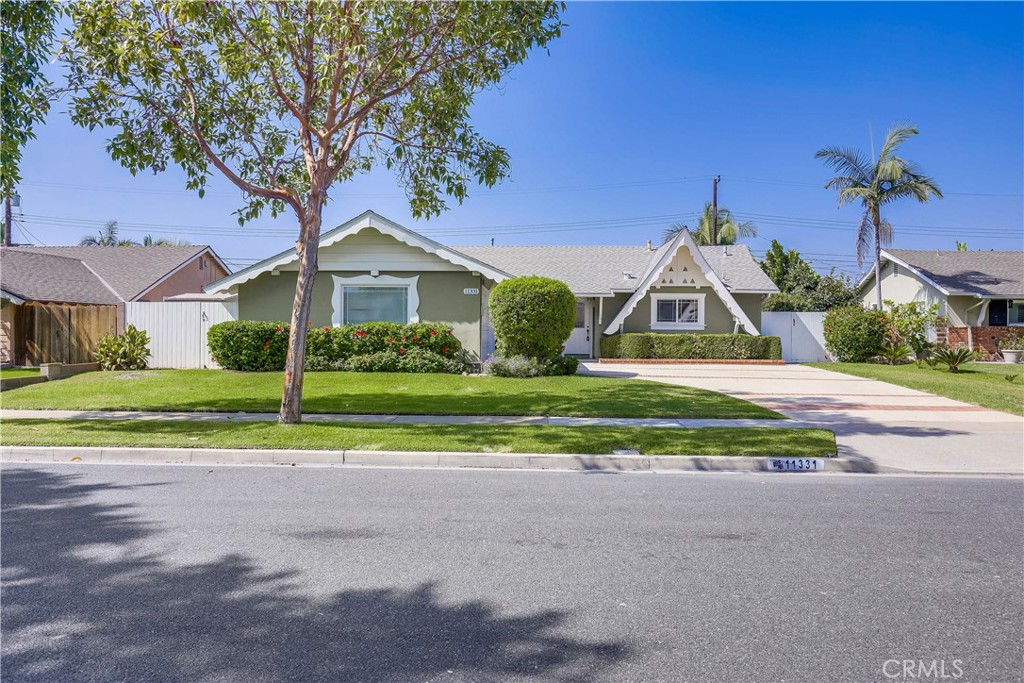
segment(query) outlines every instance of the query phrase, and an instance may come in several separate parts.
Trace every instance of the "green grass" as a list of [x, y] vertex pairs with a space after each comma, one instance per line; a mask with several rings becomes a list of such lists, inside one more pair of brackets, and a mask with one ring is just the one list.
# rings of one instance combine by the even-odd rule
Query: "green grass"
[[[950, 373], [943, 365], [933, 370], [929, 367], [919, 368], [914, 364], [894, 366], [860, 363], [811, 363], [812, 366], [866, 378], [875, 379], [957, 400], [1014, 414], [1024, 415], [1024, 365], [990, 363], [971, 363], [965, 366], [957, 373]], [[1007, 381], [1005, 376], [1014, 374], [1019, 375], [1013, 383]]]
[[[586, 376], [552, 377], [521, 379], [430, 374], [345, 373], [306, 373], [303, 408], [306, 413], [458, 415], [546, 415], [588, 417], [754, 418], [781, 418], [778, 414], [745, 401], [712, 391], [636, 380]], [[96, 372], [4, 392], [3, 403], [6, 409], [27, 409], [278, 412], [282, 389], [282, 373], [240, 373], [217, 370], [163, 370], [140, 372]]]
[[34, 377], [39, 375], [39, 368], [8, 368], [6, 369], [0, 369], [0, 379], [8, 379], [24, 377]]
[[710, 428], [692, 429], [624, 427], [576, 427], [504, 425], [414, 425], [305, 423], [291, 427], [270, 422], [139, 421], [115, 420], [58, 420], [8, 419], [4, 421], [2, 438], [4, 445], [67, 446], [104, 446], [367, 450], [606, 454], [619, 449], [635, 449], [650, 455], [729, 455], [815, 457], [835, 455], [836, 447], [833, 433], [827, 430], [764, 427], [760, 428]]

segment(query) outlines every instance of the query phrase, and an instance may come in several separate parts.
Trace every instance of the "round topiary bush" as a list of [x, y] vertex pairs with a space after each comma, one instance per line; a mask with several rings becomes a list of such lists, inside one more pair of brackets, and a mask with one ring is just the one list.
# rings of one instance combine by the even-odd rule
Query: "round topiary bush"
[[576, 316], [576, 298], [566, 284], [554, 279], [536, 276], [512, 278], [498, 283], [491, 292], [489, 302], [490, 314], [496, 337], [497, 355], [507, 357], [522, 356], [544, 360], [555, 358], [562, 353], [563, 346], [574, 328]]
[[876, 310], [869, 310], [857, 305], [832, 308], [824, 317], [824, 337], [826, 346], [834, 361], [843, 362], [866, 362], [878, 354], [884, 342], [887, 328], [886, 313]]

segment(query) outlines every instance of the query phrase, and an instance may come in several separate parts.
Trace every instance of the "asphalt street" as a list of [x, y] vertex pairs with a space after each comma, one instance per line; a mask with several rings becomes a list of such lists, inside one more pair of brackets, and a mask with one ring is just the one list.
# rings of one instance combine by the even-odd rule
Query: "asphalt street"
[[1024, 677], [1024, 483], [1018, 478], [795, 474], [622, 474], [327, 468], [5, 464], [2, 473], [2, 681], [156, 681], [256, 683], [275, 681], [901, 681], [942, 680], [1019, 681]]

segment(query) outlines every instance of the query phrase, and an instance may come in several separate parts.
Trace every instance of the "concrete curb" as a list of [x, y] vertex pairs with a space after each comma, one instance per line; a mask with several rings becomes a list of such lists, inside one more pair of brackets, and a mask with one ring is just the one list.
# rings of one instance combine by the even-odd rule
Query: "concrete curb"
[[[538, 454], [453, 452], [420, 452], [341, 450], [294, 450], [72, 447], [4, 446], [0, 449], [0, 462], [61, 462], [139, 464], [255, 464], [414, 467], [435, 468], [475, 468], [620, 472], [767, 472], [767, 457], [733, 456]], [[851, 458], [825, 457], [826, 472], [872, 472], [876, 469]]]

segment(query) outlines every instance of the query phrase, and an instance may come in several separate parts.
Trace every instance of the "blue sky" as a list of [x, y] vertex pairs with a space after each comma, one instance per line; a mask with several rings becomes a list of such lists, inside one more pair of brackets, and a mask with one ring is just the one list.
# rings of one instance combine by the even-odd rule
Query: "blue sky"
[[[688, 221], [710, 197], [712, 175], [721, 174], [720, 204], [759, 224], [759, 237], [747, 243], [762, 252], [774, 238], [805, 253], [821, 271], [833, 266], [855, 273], [854, 229], [860, 213], [854, 206], [837, 210], [834, 193], [821, 188], [829, 173], [812, 155], [823, 145], [850, 145], [869, 150], [871, 128], [877, 144], [892, 121], [913, 120], [922, 131], [902, 151], [937, 179], [947, 198], [924, 205], [908, 203], [888, 208], [898, 247], [951, 249], [958, 238], [974, 249], [1021, 249], [1024, 232], [1024, 5], [1017, 3], [729, 3], [569, 4], [563, 37], [516, 69], [500, 88], [479, 95], [473, 116], [476, 127], [512, 153], [512, 178], [492, 190], [476, 187], [464, 204], [428, 221], [414, 221], [397, 183], [384, 170], [334, 188], [323, 222], [329, 228], [369, 208], [449, 245], [485, 243], [492, 237], [500, 244], [643, 244], [676, 220]], [[240, 197], [228, 182], [216, 178], [204, 200], [185, 190], [183, 176], [175, 170], [134, 178], [105, 154], [106, 131], [72, 127], [59, 103], [24, 155], [23, 217], [13, 233], [16, 241], [54, 244], [73, 243], [111, 218], [121, 222], [123, 235], [137, 239], [148, 233], [208, 243], [237, 267], [292, 246], [296, 227], [292, 216], [267, 217], [239, 229], [233, 215]]]

